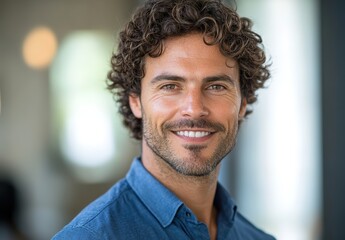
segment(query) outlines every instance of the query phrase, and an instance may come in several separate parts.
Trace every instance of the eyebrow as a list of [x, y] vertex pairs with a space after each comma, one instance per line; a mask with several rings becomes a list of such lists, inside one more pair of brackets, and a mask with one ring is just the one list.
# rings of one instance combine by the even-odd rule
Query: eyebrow
[[230, 83], [230, 84], [235, 85], [236, 81], [231, 77], [225, 74], [219, 74], [221, 75], [210, 76], [203, 79], [203, 81], [208, 82], [222, 81]]
[[165, 80], [181, 81], [185, 81], [185, 78], [182, 77], [177, 75], [169, 74], [164, 74], [164, 73], [154, 77], [151, 81], [152, 84], [154, 84], [160, 81]]
[[[220, 81], [224, 81], [229, 83], [233, 85], [236, 83], [234, 79], [229, 76], [225, 74], [220, 74], [218, 75], [210, 76], [203, 78], [203, 82], [209, 83], [210, 82]], [[185, 78], [181, 76], [170, 74], [166, 74], [164, 73], [154, 77], [151, 81], [152, 84], [154, 84], [160, 81], [164, 80], [181, 81], [185, 81]]]

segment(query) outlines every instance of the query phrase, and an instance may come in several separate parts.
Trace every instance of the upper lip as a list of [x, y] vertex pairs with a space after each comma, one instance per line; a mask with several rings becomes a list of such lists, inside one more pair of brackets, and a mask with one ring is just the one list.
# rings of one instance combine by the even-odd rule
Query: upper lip
[[174, 132], [186, 131], [197, 132], [207, 132], [211, 133], [215, 132], [215, 130], [209, 129], [200, 129], [193, 128], [189, 129], [183, 129], [171, 130]]

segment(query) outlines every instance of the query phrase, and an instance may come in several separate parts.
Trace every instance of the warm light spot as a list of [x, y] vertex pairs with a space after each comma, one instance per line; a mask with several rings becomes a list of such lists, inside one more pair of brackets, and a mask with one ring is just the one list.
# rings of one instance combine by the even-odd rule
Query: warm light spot
[[88, 99], [83, 99], [73, 104], [72, 101], [67, 117], [65, 124], [65, 127], [62, 131], [61, 145], [63, 152], [67, 159], [78, 166], [93, 167], [104, 165], [113, 159], [115, 152], [115, 138], [113, 132], [113, 122], [106, 108], [100, 104], [97, 104], [95, 100], [89, 100], [92, 96]]
[[109, 58], [113, 49], [114, 41], [112, 35], [106, 32], [94, 30], [84, 30], [74, 32], [62, 39], [55, 58], [50, 69], [50, 80], [53, 120], [52, 126], [54, 141], [58, 150], [73, 174], [79, 180], [86, 183], [98, 183], [120, 178], [129, 167], [132, 159], [140, 154], [140, 145], [132, 140], [122, 123], [121, 115], [117, 113], [113, 99], [105, 88], [105, 82], [106, 74], [109, 69]]
[[38, 69], [42, 69], [50, 64], [56, 52], [57, 46], [57, 41], [53, 31], [46, 27], [37, 27], [32, 30], [26, 37], [23, 44], [23, 58], [27, 65], [33, 68]]

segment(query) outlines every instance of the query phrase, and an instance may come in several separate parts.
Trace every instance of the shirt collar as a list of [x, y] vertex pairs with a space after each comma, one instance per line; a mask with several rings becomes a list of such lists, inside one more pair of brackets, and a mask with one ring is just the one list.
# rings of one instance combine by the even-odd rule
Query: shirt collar
[[[156, 217], [163, 227], [166, 227], [171, 224], [178, 210], [184, 203], [176, 197], [173, 193], [162, 184], [146, 170], [142, 163], [140, 158], [135, 158], [127, 175], [126, 178], [129, 184], [137, 195], [146, 206], [152, 214]], [[232, 226], [235, 220], [237, 209], [237, 207], [229, 194], [219, 182], [218, 182], [214, 203], [218, 211], [218, 223], [223, 223], [228, 226]]]
[[237, 207], [230, 195], [220, 183], [218, 183], [214, 202], [216, 208], [218, 213], [218, 223], [223, 223], [227, 225], [228, 226], [232, 226], [235, 220], [236, 215], [237, 211]]
[[140, 158], [136, 158], [133, 162], [129, 171], [126, 177], [129, 184], [137, 195], [146, 206], [152, 214], [156, 217], [163, 227], [166, 227], [171, 224], [178, 210], [183, 203], [170, 191], [164, 186], [144, 168]]

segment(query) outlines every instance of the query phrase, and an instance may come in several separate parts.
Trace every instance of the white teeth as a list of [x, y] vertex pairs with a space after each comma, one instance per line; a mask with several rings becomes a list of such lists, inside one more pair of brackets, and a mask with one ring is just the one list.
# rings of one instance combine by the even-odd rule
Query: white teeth
[[182, 136], [194, 138], [198, 138], [206, 136], [210, 134], [210, 132], [198, 131], [179, 131], [178, 130], [177, 135]]

